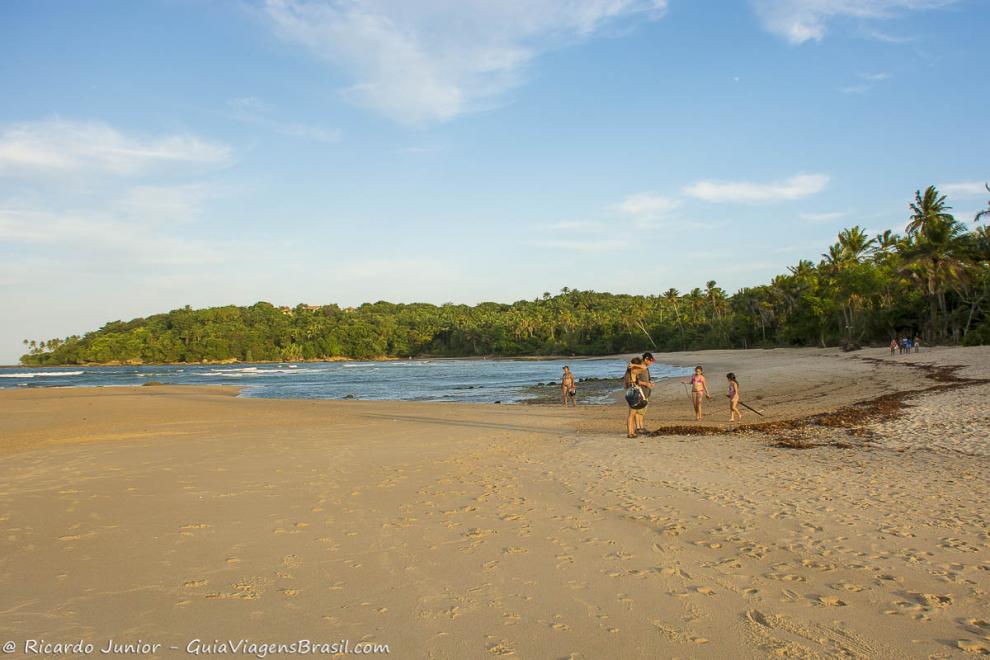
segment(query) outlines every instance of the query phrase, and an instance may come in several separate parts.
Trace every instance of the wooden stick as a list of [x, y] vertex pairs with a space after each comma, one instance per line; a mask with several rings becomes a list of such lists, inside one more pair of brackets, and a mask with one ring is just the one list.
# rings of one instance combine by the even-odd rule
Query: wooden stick
[[748, 409], [754, 412], [762, 417], [764, 416], [763, 413], [742, 402], [743, 401], [739, 401], [738, 403]]

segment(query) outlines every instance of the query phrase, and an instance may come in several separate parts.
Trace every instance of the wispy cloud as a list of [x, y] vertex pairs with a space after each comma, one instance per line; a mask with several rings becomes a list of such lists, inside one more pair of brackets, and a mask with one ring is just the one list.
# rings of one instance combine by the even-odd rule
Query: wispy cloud
[[848, 212], [823, 212], [821, 213], [802, 213], [798, 215], [801, 219], [816, 223], [825, 223], [841, 219], [847, 216]]
[[865, 73], [861, 72], [856, 75], [862, 79], [874, 82], [884, 81], [890, 79], [891, 75], [885, 72], [869, 73]]
[[953, 4], [957, 0], [751, 0], [756, 12], [766, 29], [795, 44], [799, 44], [809, 41], [821, 41], [827, 32], [829, 23], [838, 19], [876, 20], [893, 17], [905, 12], [933, 9]]
[[129, 135], [101, 122], [85, 122], [54, 119], [5, 125], [0, 131], [0, 176], [32, 177], [39, 174], [134, 175], [162, 166], [197, 164], [223, 164], [229, 161], [232, 152], [227, 146], [188, 135], [171, 135], [156, 137]]
[[550, 230], [563, 231], [586, 232], [593, 231], [601, 231], [607, 229], [608, 225], [601, 222], [577, 220], [563, 220], [550, 225]]
[[598, 253], [615, 251], [629, 248], [630, 244], [628, 240], [612, 239], [598, 240], [547, 239], [549, 240], [530, 241], [528, 244], [532, 246], [589, 253]]
[[867, 38], [885, 43], [894, 44], [905, 44], [914, 41], [914, 38], [905, 36], [895, 35], [874, 28], [864, 30], [863, 33]]
[[887, 80], [891, 77], [889, 73], [882, 72], [874, 73], [863, 73], [861, 72], [856, 74], [857, 78], [866, 82], [839, 87], [839, 91], [845, 94], [861, 94], [871, 90], [875, 87], [876, 83], [882, 82]]
[[285, 136], [327, 143], [338, 142], [341, 138], [343, 132], [338, 129], [334, 129], [298, 123], [281, 121], [273, 118], [271, 107], [260, 99], [255, 97], [243, 97], [227, 101], [231, 117], [239, 121], [259, 126]]
[[678, 208], [681, 204], [679, 200], [659, 195], [655, 193], [646, 192], [627, 196], [617, 207], [622, 213], [644, 219], [652, 219], [666, 214]]
[[977, 181], [972, 181], [968, 182], [954, 182], [939, 184], [937, 187], [940, 192], [951, 197], [967, 197], [982, 196], [990, 194], [985, 186], [987, 182]]
[[224, 260], [227, 251], [223, 246], [175, 236], [148, 225], [133, 222], [112, 214], [93, 211], [74, 211], [58, 212], [32, 209], [0, 208], [0, 234], [6, 243], [39, 244], [71, 250], [76, 250], [85, 245], [84, 258], [94, 263], [112, 261], [118, 264], [130, 264], [139, 266], [217, 263]]
[[519, 83], [526, 66], [543, 51], [570, 40], [588, 38], [617, 19], [657, 19], [665, 12], [667, 0], [532, 0], [528, 2], [491, 2], [487, 0], [425, 0], [418, 2], [323, 0], [266, 0], [265, 13], [279, 36], [299, 44], [355, 81], [344, 92], [345, 97], [401, 123], [416, 125], [444, 121], [485, 106]]
[[685, 188], [684, 193], [690, 197], [709, 202], [764, 203], [799, 199], [823, 191], [829, 182], [829, 176], [822, 174], [800, 174], [783, 181], [768, 183], [701, 181]]

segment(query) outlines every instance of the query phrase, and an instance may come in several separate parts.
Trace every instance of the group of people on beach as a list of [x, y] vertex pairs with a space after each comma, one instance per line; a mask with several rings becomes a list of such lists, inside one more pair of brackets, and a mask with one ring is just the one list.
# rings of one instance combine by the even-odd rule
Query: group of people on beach
[[891, 341], [889, 347], [891, 355], [909, 353], [913, 352], [918, 353], [920, 352], [921, 344], [921, 340], [919, 336], [915, 335], [913, 340], [905, 336], [898, 340], [895, 336]]
[[[656, 362], [654, 356], [648, 352], [639, 357], [632, 358], [626, 368], [623, 381], [629, 412], [627, 419], [627, 437], [633, 438], [645, 433], [644, 423], [650, 395], [655, 385], [650, 375], [649, 367]], [[696, 421], [701, 421], [703, 417], [702, 407], [704, 399], [712, 400], [702, 366], [697, 365], [691, 379], [680, 382], [686, 386], [690, 386], [689, 395], [694, 411]], [[737, 377], [731, 371], [727, 376], [730, 413], [730, 422], [741, 421], [742, 415], [738, 407], [741, 391]]]
[[[650, 396], [655, 385], [648, 369], [656, 360], [651, 353], [647, 352], [629, 360], [623, 379], [623, 385], [629, 410], [627, 421], [627, 437], [634, 438], [645, 433], [644, 424]], [[712, 400], [702, 366], [698, 364], [691, 379], [680, 381], [684, 386], [690, 386], [689, 395], [694, 411], [696, 421], [701, 421], [703, 417], [702, 406], [704, 399]], [[727, 397], [729, 401], [730, 415], [730, 422], [742, 421], [742, 414], [739, 408], [741, 389], [736, 375], [730, 372], [726, 376], [728, 383]], [[564, 366], [561, 382], [562, 406], [576, 406], [576, 383], [574, 375], [568, 366]]]

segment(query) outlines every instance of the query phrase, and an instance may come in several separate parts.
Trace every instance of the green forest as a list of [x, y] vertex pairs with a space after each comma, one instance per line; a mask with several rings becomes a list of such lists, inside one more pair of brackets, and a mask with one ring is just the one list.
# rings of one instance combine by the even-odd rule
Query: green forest
[[990, 344], [990, 231], [982, 221], [990, 218], [990, 206], [973, 218], [974, 230], [953, 216], [944, 196], [931, 187], [915, 194], [903, 234], [890, 231], [870, 237], [858, 226], [842, 230], [816, 263], [804, 259], [767, 283], [728, 294], [713, 280], [684, 294], [672, 288], [654, 295], [638, 296], [563, 289], [560, 293], [508, 304], [482, 303], [477, 305], [368, 303], [352, 309], [336, 305], [277, 307], [263, 301], [247, 307], [183, 308], [145, 318], [110, 322], [94, 332], [62, 339], [25, 340], [24, 365], [65, 365], [111, 363], [173, 363], [215, 361], [294, 361], [342, 358], [367, 359], [416, 356], [602, 355], [651, 349], [662, 351], [790, 346], [857, 346], [889, 342], [892, 337], [920, 335], [926, 344]]

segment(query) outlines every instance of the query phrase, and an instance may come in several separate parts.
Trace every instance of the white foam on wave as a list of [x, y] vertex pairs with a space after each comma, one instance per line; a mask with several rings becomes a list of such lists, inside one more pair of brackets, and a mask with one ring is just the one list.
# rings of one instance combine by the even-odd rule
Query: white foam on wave
[[84, 371], [73, 371], [71, 372], [45, 372], [23, 373], [0, 373], [0, 378], [24, 378], [47, 377], [54, 377], [75, 376], [82, 375]]
[[232, 378], [259, 376], [297, 375], [316, 372], [318, 370], [312, 369], [299, 369], [298, 367], [278, 368], [269, 368], [247, 367], [246, 368], [226, 369], [214, 369], [205, 375]]

